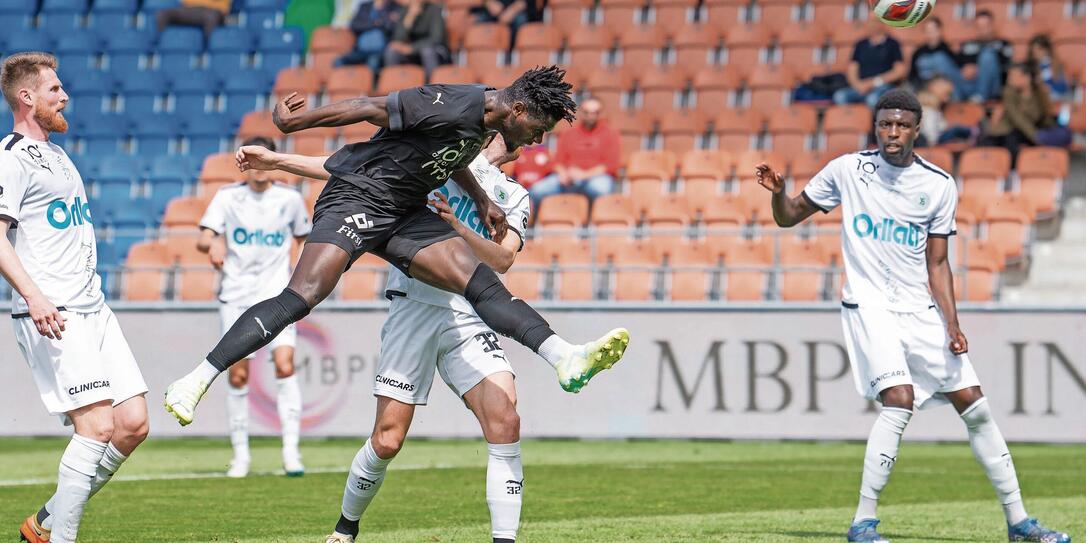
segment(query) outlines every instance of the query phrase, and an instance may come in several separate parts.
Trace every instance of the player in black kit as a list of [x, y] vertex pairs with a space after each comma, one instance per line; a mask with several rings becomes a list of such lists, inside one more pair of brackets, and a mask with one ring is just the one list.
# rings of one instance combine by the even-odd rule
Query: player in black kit
[[236, 322], [197, 368], [168, 387], [165, 406], [184, 426], [191, 422], [198, 402], [218, 373], [270, 342], [286, 326], [301, 319], [332, 292], [342, 275], [360, 255], [371, 251], [420, 281], [465, 296], [488, 327], [532, 349], [557, 369], [564, 389], [576, 392], [597, 373], [621, 360], [630, 337], [621, 327], [588, 344], [572, 345], [560, 338], [532, 307], [510, 294], [492, 269], [481, 262], [447, 222], [426, 208], [428, 194], [451, 178], [474, 200], [493, 240], [501, 241], [508, 227], [503, 213], [483, 191], [467, 167], [480, 150], [488, 131], [499, 131], [510, 149], [537, 142], [560, 121], [572, 122], [576, 108], [562, 69], [552, 66], [525, 71], [511, 86], [498, 90], [478, 85], [429, 85], [393, 92], [384, 97], [362, 97], [304, 111], [305, 101], [293, 94], [277, 104], [273, 117], [278, 128], [287, 134], [308, 128], [341, 126], [366, 121], [382, 128], [370, 141], [347, 145], [323, 163], [331, 178], [316, 202], [313, 228], [288, 286], [281, 294], [250, 307]]

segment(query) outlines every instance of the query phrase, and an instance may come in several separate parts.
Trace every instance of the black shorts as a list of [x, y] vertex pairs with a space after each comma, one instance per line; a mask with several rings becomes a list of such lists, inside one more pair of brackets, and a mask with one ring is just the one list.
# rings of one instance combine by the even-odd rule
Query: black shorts
[[391, 263], [407, 274], [411, 261], [420, 250], [430, 245], [458, 236], [450, 225], [425, 206], [407, 210], [403, 215], [393, 216], [381, 211], [362, 197], [362, 189], [342, 179], [332, 177], [316, 201], [312, 231], [306, 242], [335, 244], [351, 255], [347, 268], [364, 253], [372, 253]]

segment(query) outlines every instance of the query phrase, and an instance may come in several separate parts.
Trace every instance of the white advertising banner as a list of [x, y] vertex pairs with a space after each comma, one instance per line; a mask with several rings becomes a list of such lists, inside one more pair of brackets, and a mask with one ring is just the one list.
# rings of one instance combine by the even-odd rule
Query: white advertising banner
[[[550, 366], [508, 338], [502, 342], [515, 369], [524, 437], [653, 438], [865, 439], [874, 417], [873, 407], [856, 393], [842, 341], [839, 310], [830, 307], [804, 310], [666, 309], [544, 310], [553, 328], [576, 342], [596, 337], [616, 325], [629, 328], [632, 339], [626, 358], [613, 369], [598, 376], [578, 395], [562, 391]], [[1086, 312], [965, 311], [960, 318], [970, 342], [970, 355], [1002, 429], [1009, 441], [1086, 442]], [[304, 397], [303, 434], [310, 436], [364, 436], [370, 432], [376, 405], [372, 393], [384, 309], [338, 309], [317, 311], [300, 323], [296, 360]], [[198, 363], [219, 338], [218, 314], [213, 310], [115, 310], [148, 383], [153, 436], [226, 435], [225, 378], [220, 378], [200, 405], [195, 423], [183, 429], [160, 407], [166, 385]], [[0, 435], [45, 435], [71, 432], [45, 411], [9, 326], [0, 326], [0, 379], [6, 390], [0, 413]], [[417, 410], [412, 432], [415, 436], [479, 436], [479, 430], [471, 414], [438, 377], [426, 406]], [[274, 370], [265, 352], [259, 352], [251, 365], [250, 402], [253, 434], [277, 433]], [[960, 440], [966, 436], [964, 426], [949, 406], [919, 412], [908, 429], [909, 439]]]

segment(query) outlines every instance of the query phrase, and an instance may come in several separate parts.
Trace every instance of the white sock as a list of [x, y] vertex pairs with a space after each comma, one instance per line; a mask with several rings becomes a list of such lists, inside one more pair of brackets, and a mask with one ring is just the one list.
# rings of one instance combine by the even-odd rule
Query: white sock
[[543, 358], [554, 368], [563, 357], [574, 349], [573, 345], [567, 342], [555, 333], [545, 340], [540, 346], [537, 354]]
[[[95, 477], [91, 484], [91, 489], [88, 498], [93, 497], [105, 484], [109, 482], [122, 463], [127, 459], [112, 443], [109, 443], [96, 470]], [[55, 510], [57, 496], [54, 494], [49, 500], [44, 507], [49, 514], [41, 523], [42, 527], [47, 530], [51, 530], [53, 525], [54, 517], [51, 513]]]
[[236, 388], [232, 386], [228, 387], [226, 402], [231, 441], [233, 448], [235, 461], [247, 463], [251, 462], [248, 434], [249, 413], [248, 398], [248, 385]]
[[299, 445], [300, 423], [302, 405], [301, 392], [296, 374], [283, 378], [277, 379], [277, 408], [280, 420], [282, 431], [284, 462], [288, 459], [300, 459]]
[[971, 447], [975, 457], [984, 469], [1002, 504], [1007, 522], [1012, 525], [1027, 519], [1028, 516], [1024, 507], [1014, 465], [1006, 443], [998, 427], [992, 417], [991, 411], [986, 397], [982, 397], [970, 406], [960, 415], [967, 426]]
[[354, 458], [344, 491], [341, 512], [344, 517], [350, 520], [359, 520], [364, 512], [379, 490], [384, 479], [387, 468], [392, 459], [380, 459], [372, 447], [368, 439]]
[[60, 461], [56, 498], [51, 514], [55, 517], [50, 541], [56, 543], [70, 543], [76, 541], [79, 526], [85, 505], [90, 496], [98, 467], [107, 448], [107, 444], [76, 434], [72, 438]]
[[912, 415], [912, 411], [893, 407], [884, 407], [871, 430], [867, 443], [861, 486], [859, 503], [853, 522], [877, 518], [876, 511], [879, 495], [887, 483], [897, 457], [903, 433]]
[[492, 530], [492, 538], [515, 540], [520, 520], [522, 502], [523, 476], [520, 442], [508, 444], [488, 444], [489, 461], [488, 459], [486, 494], [491, 516]]
[[221, 371], [205, 359], [191, 372], [186, 377], [192, 376], [207, 383], [209, 386], [221, 372]]

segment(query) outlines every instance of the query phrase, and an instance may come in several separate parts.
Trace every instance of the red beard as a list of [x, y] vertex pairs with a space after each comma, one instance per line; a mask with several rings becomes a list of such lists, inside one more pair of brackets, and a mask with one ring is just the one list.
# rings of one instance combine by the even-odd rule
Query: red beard
[[44, 130], [50, 133], [66, 133], [69, 127], [68, 123], [60, 110], [46, 110], [36, 104], [32, 113], [34, 119]]

